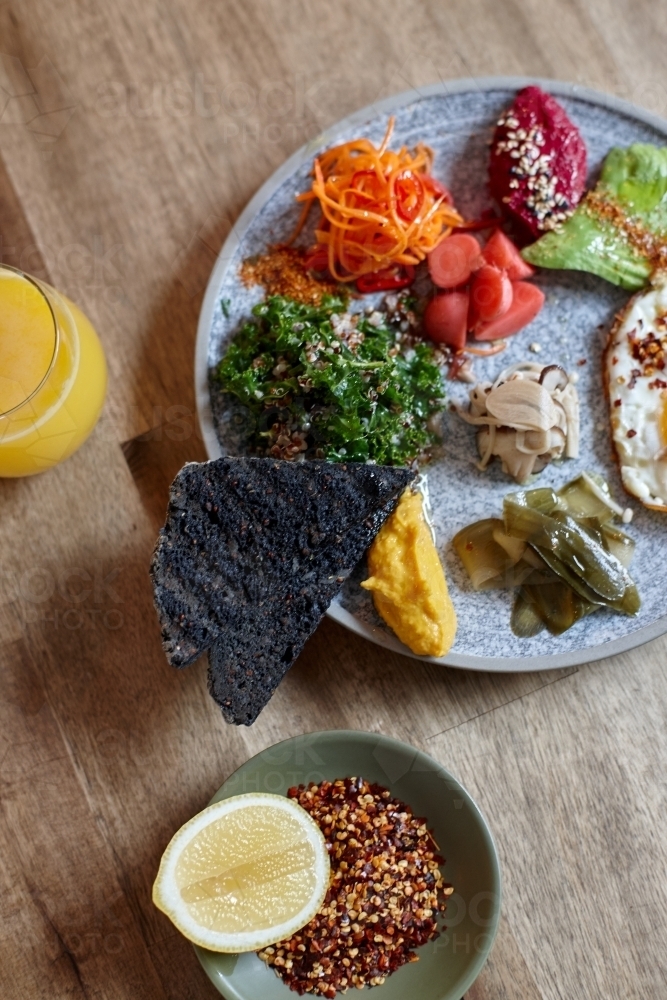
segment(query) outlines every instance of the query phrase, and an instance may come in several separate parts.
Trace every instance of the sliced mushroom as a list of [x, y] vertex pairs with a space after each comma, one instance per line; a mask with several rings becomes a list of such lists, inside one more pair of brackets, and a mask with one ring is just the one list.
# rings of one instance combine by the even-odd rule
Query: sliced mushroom
[[480, 456], [480, 462], [478, 467], [483, 471], [493, 457], [497, 433], [497, 429], [495, 425], [488, 425], [482, 428], [478, 433], [478, 449]]
[[552, 398], [556, 404], [555, 408], [557, 416], [557, 420], [555, 426], [559, 428], [563, 433], [564, 437], [567, 437], [568, 427], [568, 418], [562, 405], [557, 405], [561, 403], [560, 396], [560, 392], [555, 392]]
[[566, 436], [566, 432], [559, 427], [552, 427], [549, 432], [550, 438], [548, 452], [551, 458], [560, 458], [563, 454], [565, 450], [567, 437]]
[[483, 381], [470, 390], [470, 410], [458, 412], [465, 421], [478, 427], [477, 441], [480, 458], [479, 468], [483, 470], [495, 456], [501, 460], [503, 470], [520, 483], [524, 483], [535, 473], [541, 471], [551, 460], [577, 456], [579, 448], [579, 401], [576, 389], [560, 365], [543, 366], [535, 362], [521, 362], [503, 370], [493, 384]]
[[534, 430], [524, 431], [517, 431], [516, 436], [516, 444], [517, 450], [525, 454], [541, 455], [549, 451], [551, 444], [551, 429], [538, 431]]
[[[509, 428], [502, 428], [496, 431], [493, 454], [501, 460], [503, 471], [511, 476], [519, 483], [524, 483], [531, 475], [535, 459], [534, 455], [520, 453], [516, 447], [516, 432]], [[481, 430], [480, 436], [484, 435], [485, 431]]]
[[551, 393], [557, 390], [562, 390], [566, 388], [569, 383], [569, 377], [563, 368], [559, 365], [553, 364], [543, 368], [539, 378], [539, 382], [547, 391]]
[[545, 388], [535, 381], [521, 378], [521, 380], [512, 380], [492, 389], [486, 398], [487, 411], [507, 426], [528, 430], [533, 429], [548, 430], [556, 421], [556, 413], [551, 395]]
[[565, 434], [557, 428], [550, 430], [550, 446], [548, 450], [542, 454], [536, 456], [533, 471], [534, 475], [542, 471], [551, 461], [562, 459], [565, 446]]
[[478, 383], [469, 393], [470, 399], [470, 415], [477, 416], [483, 415], [486, 411], [486, 401], [487, 393], [491, 391], [492, 384], [487, 382]]
[[565, 455], [569, 458], [576, 458], [579, 454], [580, 430], [580, 412], [579, 397], [575, 386], [570, 383], [562, 393], [560, 397], [560, 402], [566, 416], [567, 422]]

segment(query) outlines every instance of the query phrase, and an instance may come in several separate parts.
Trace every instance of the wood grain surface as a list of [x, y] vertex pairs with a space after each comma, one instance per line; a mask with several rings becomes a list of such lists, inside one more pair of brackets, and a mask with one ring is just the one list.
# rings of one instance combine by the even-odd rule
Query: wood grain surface
[[102, 420], [88, 443], [64, 465], [36, 479], [0, 481], [0, 978], [2, 999], [191, 1000], [216, 996], [189, 946], [149, 901], [159, 857], [170, 836], [248, 756], [282, 738], [318, 728], [349, 727], [383, 732], [412, 742], [454, 770], [480, 802], [497, 837], [505, 881], [503, 921], [495, 949], [468, 1000], [661, 1000], [667, 995], [666, 660], [667, 640], [576, 670], [528, 675], [480, 675], [426, 665], [380, 650], [325, 620], [253, 728], [226, 727], [206, 691], [204, 663], [177, 674], [162, 656], [147, 569], [171, 478], [184, 461], [205, 457], [193, 410], [193, 346], [203, 289], [218, 249], [245, 202], [286, 156], [337, 118], [390, 93], [460, 75], [524, 74], [581, 82], [667, 115], [667, 4], [662, 0], [336, 0], [218, 0], [18, 0], [0, 4], [0, 252], [2, 261], [45, 276], [81, 305], [100, 331], [110, 366], [109, 398]]

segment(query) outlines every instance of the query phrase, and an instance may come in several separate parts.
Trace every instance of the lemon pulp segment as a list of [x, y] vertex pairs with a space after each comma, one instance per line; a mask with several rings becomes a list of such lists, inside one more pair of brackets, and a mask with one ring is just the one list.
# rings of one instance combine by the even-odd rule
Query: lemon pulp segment
[[330, 863], [323, 835], [311, 817], [293, 800], [271, 794], [248, 794], [234, 797], [215, 804], [196, 816], [175, 835], [164, 854], [153, 892], [154, 902], [191, 941], [213, 950], [235, 952], [254, 950], [289, 936], [312, 919], [322, 903], [329, 885]]
[[208, 826], [186, 846], [176, 866], [176, 879], [183, 899], [196, 921], [205, 927], [231, 934], [246, 930], [260, 930], [274, 927], [305, 907], [316, 888], [315, 853], [313, 845], [304, 835], [303, 826], [284, 811], [263, 806], [253, 806], [227, 815]]

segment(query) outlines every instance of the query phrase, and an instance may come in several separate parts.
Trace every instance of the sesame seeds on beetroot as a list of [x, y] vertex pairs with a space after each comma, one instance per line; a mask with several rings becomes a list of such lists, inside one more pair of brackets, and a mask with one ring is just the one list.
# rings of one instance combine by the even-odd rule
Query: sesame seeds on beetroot
[[501, 116], [497, 123], [491, 146], [490, 179], [491, 193], [508, 215], [534, 238], [546, 231], [556, 228], [572, 214], [583, 193], [586, 176], [586, 148], [579, 131], [556, 100], [537, 87], [528, 87], [520, 91], [510, 109]]

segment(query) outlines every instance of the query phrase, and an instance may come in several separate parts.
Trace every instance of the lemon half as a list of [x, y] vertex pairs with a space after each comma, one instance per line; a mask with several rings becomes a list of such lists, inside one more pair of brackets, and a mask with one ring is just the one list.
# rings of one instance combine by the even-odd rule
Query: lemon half
[[252, 793], [229, 798], [209, 806], [186, 823], [174, 836], [164, 852], [153, 888], [153, 902], [192, 943], [214, 951], [232, 953], [258, 950], [290, 936], [309, 922], [321, 907], [330, 883], [330, 862], [323, 834], [309, 814], [293, 800], [279, 795]]

